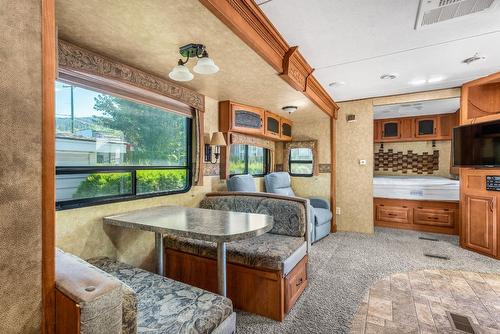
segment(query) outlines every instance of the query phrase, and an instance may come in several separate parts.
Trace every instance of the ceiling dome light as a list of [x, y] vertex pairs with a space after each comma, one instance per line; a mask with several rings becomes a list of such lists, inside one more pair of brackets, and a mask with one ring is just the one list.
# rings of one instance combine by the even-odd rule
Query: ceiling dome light
[[297, 106], [284, 106], [286, 107], [282, 107], [282, 110], [291, 114], [291, 113], [295, 112], [298, 108]]
[[418, 79], [414, 80], [410, 82], [408, 82], [412, 85], [422, 85], [428, 82], [426, 81], [428, 80], [422, 79]]
[[187, 81], [191, 81], [194, 77], [187, 67], [182, 64], [182, 60], [179, 60], [179, 62], [177, 66], [175, 66], [169, 74], [169, 76], [172, 80], [184, 82]]
[[384, 74], [380, 76], [380, 79], [385, 80], [392, 80], [397, 78], [399, 76], [396, 74]]
[[427, 82], [430, 83], [436, 83], [444, 80], [445, 78], [442, 76], [435, 76], [437, 77], [433, 77], [429, 78]]
[[193, 71], [199, 74], [213, 74], [219, 71], [219, 67], [216, 65], [212, 59], [208, 57], [208, 53], [204, 50], [202, 57], [198, 59], [197, 64], [194, 66]]

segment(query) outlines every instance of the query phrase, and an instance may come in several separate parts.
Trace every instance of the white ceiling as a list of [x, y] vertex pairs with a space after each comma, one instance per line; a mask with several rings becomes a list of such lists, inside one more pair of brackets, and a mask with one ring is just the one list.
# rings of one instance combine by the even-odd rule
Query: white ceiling
[[427, 101], [406, 103], [375, 106], [373, 107], [374, 115], [374, 119], [380, 119], [404, 117], [428, 115], [454, 113], [460, 108], [460, 98], [450, 98], [448, 99], [431, 100]]
[[[259, 0], [260, 7], [274, 24], [290, 45], [299, 45], [301, 52], [315, 70], [315, 75], [336, 101], [341, 101], [454, 87], [476, 78], [500, 71], [500, 1], [487, 11], [446, 21], [417, 30], [414, 29], [420, 0]], [[462, 63], [464, 59], [472, 56], [477, 52], [486, 57], [485, 61], [479, 61], [469, 65]], [[442, 81], [416, 85], [411, 82], [443, 77]], [[396, 73], [398, 78], [392, 80], [381, 80], [380, 75]], [[344, 82], [344, 85], [330, 87], [329, 82]]]

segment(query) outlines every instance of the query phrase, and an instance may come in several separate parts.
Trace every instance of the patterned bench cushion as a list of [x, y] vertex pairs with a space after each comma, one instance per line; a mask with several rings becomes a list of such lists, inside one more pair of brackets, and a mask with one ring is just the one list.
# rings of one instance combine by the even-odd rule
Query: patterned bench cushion
[[[227, 243], [227, 261], [252, 267], [257, 267], [275, 270], [282, 270], [285, 276], [306, 254], [306, 243], [302, 237], [293, 237], [268, 233], [266, 233], [260, 236], [235, 242]], [[192, 254], [215, 259], [217, 254], [216, 249], [216, 243], [166, 235], [164, 241], [166, 247]]]
[[136, 292], [138, 299], [138, 314], [137, 325], [139, 333], [210, 333], [222, 323], [233, 311], [232, 301], [222, 296], [211, 293], [201, 289], [184, 284], [108, 258], [95, 258], [87, 261], [114, 276], [129, 286]]
[[284, 199], [237, 195], [239, 196], [214, 196], [206, 197], [201, 201], [200, 206], [202, 208], [216, 210], [266, 214], [273, 217], [274, 224], [271, 233], [295, 237], [304, 237], [306, 229], [306, 207], [301, 203]]

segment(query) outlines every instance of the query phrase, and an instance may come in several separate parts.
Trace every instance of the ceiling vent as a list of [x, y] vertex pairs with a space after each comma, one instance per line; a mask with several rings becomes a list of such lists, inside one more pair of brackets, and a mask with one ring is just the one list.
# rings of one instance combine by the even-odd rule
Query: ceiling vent
[[415, 25], [415, 29], [420, 29], [427, 26], [452, 19], [480, 12], [494, 7], [495, 3], [499, 0], [420, 0], [419, 8]]

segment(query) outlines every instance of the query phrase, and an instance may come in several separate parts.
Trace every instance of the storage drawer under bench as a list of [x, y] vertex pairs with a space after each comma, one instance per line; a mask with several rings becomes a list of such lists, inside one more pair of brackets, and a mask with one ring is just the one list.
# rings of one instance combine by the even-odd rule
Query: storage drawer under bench
[[426, 201], [399, 199], [374, 198], [374, 218], [375, 226], [391, 227], [396, 228], [409, 229], [427, 232], [451, 234], [458, 234], [459, 218], [459, 205], [458, 201], [438, 201], [424, 200]]

